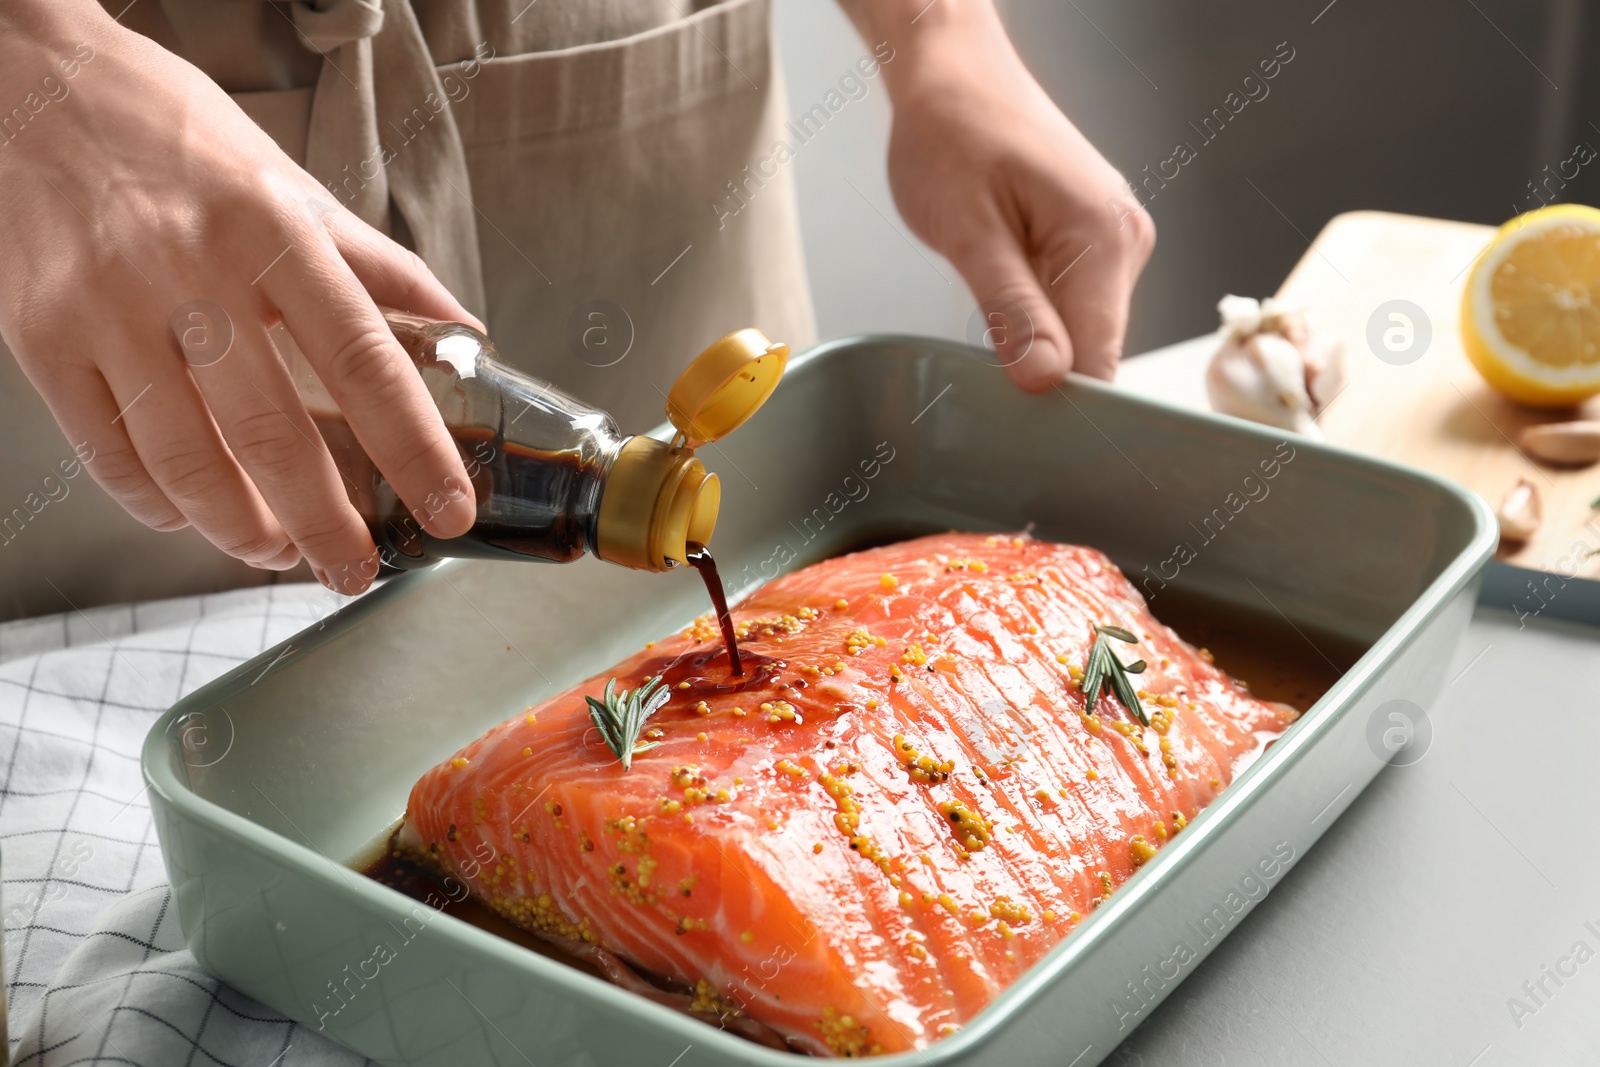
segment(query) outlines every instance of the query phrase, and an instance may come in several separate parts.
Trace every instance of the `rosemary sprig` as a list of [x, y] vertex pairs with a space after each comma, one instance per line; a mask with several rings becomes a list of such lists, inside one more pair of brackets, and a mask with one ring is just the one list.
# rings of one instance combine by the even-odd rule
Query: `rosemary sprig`
[[1095, 624], [1096, 637], [1089, 654], [1084, 673], [1083, 686], [1087, 701], [1086, 714], [1092, 714], [1105, 684], [1109, 682], [1111, 690], [1125, 707], [1136, 715], [1143, 725], [1150, 726], [1150, 721], [1128, 675], [1142, 673], [1147, 665], [1141, 658], [1129, 664], [1123, 664], [1114, 653], [1107, 638], [1114, 638], [1133, 645], [1138, 642], [1137, 636], [1124, 628], [1107, 624]]
[[633, 756], [657, 747], [658, 742], [638, 743], [638, 738], [646, 720], [670, 699], [670, 693], [660, 676], [653, 676], [632, 692], [617, 689], [617, 678], [607, 681], [602, 699], [586, 696], [590, 716], [605, 742], [621, 761], [624, 771], [630, 769]]

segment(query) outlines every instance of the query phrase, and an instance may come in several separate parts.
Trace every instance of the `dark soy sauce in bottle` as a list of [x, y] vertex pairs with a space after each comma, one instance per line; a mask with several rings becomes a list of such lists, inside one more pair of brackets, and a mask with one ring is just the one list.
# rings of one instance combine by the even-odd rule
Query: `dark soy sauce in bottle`
[[[499, 362], [491, 341], [468, 326], [389, 315], [391, 328], [415, 363], [457, 445], [477, 502], [476, 520], [466, 534], [450, 539], [434, 538], [382, 477], [374, 488], [375, 514], [370, 522], [385, 562], [400, 567], [424, 566], [446, 557], [540, 560], [567, 563], [597, 549], [597, 519], [607, 471], [626, 440], [609, 415]], [[440, 501], [423, 501], [423, 511]], [[441, 496], [459, 487], [443, 486]]]
[[539, 560], [570, 563], [594, 548], [598, 507], [609, 457], [602, 440], [549, 451], [509, 440], [498, 427], [474, 426], [450, 430], [466, 467], [477, 502], [477, 517], [468, 532], [453, 539], [439, 539], [428, 533], [386, 484], [376, 491], [387, 513], [374, 524], [385, 563], [404, 568], [425, 565], [444, 557]]

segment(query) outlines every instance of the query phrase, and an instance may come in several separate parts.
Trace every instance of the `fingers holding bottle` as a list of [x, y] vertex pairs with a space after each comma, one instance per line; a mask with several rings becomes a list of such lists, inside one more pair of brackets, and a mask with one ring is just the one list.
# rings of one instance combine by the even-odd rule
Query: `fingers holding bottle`
[[252, 564], [295, 563], [294, 543], [228, 446], [214, 415], [181, 361], [173, 356], [156, 336], [113, 337], [110, 344], [133, 357], [105, 360], [100, 369], [113, 404], [84, 406], [74, 401], [51, 404], [59, 413], [65, 408], [64, 429], [106, 442], [88, 469], [121, 500], [142, 507], [155, 499], [137, 472], [140, 467], [161, 496], [191, 525], [226, 554]]
[[[476, 519], [476, 505], [470, 480], [455, 444], [412, 361], [390, 331], [372, 296], [342, 257], [330, 234], [317, 231], [304, 243], [305, 262], [290, 270], [271, 272], [261, 280], [262, 296], [269, 302], [337, 406], [357, 440], [421, 526], [435, 536], [449, 538], [465, 533]], [[427, 297], [429, 305], [458, 314], [463, 311], [441, 288]]]
[[215, 342], [197, 346], [197, 326], [184, 326], [174, 315], [173, 333], [189, 374], [208, 407], [228, 447], [298, 551], [311, 566], [319, 581], [340, 593], [353, 594], [365, 589], [377, 573], [377, 552], [363, 518], [353, 506], [342, 475], [262, 324], [274, 315], [257, 294], [246, 293], [230, 301], [240, 312], [231, 316], [220, 306], [182, 312], [190, 321], [208, 315], [215, 318]]

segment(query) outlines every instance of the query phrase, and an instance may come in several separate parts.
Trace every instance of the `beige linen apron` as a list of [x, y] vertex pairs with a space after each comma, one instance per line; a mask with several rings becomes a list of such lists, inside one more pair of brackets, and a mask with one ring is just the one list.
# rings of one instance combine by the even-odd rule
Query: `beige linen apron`
[[[768, 0], [479, 0], [319, 0], [289, 4], [240, 0], [145, 0], [122, 18], [208, 73], [342, 204], [416, 250], [467, 307], [484, 317], [505, 359], [613, 413], [626, 431], [642, 431], [662, 421], [666, 390], [682, 366], [705, 345], [732, 329], [753, 325], [798, 347], [815, 335], [789, 173], [756, 176], [746, 169], [782, 138], [785, 104], [770, 38]], [[191, 530], [157, 535], [125, 515], [83, 472], [67, 442], [11, 359], [2, 360], [0, 379], [0, 619], [276, 580], [223, 556]]]

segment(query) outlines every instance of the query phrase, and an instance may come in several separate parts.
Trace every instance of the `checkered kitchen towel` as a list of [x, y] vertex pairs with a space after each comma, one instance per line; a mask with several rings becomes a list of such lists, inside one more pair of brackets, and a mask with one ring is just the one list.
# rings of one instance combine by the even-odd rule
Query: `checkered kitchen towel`
[[144, 1067], [298, 1067], [370, 1063], [210, 978], [183, 946], [138, 766], [142, 740], [156, 718], [183, 695], [308, 625], [334, 608], [332, 595], [314, 585], [281, 585], [199, 597], [96, 609], [0, 625], [0, 877], [3, 881], [5, 975], [13, 1063], [25, 1067], [114, 1064]]

